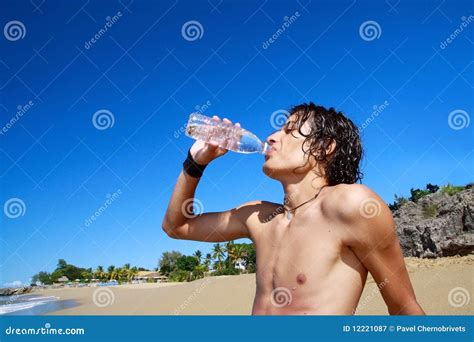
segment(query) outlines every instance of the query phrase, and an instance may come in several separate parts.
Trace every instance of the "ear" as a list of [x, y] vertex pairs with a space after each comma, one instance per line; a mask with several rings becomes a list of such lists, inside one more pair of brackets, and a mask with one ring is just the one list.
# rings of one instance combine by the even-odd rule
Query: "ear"
[[328, 156], [335, 152], [336, 146], [336, 141], [333, 139], [332, 139], [330, 144], [328, 145], [327, 146], [325, 150], [326, 154], [326, 156]]

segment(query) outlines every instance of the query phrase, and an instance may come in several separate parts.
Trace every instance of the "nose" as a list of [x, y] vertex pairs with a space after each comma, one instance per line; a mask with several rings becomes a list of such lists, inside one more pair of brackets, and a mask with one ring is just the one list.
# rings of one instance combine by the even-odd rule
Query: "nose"
[[270, 135], [268, 136], [266, 140], [269, 145], [273, 145], [276, 141], [277, 135], [279, 131], [276, 131], [274, 132]]

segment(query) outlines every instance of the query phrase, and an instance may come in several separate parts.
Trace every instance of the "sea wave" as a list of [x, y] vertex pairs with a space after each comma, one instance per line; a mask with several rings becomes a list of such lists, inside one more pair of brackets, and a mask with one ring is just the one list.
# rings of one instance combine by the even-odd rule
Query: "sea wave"
[[27, 294], [29, 295], [19, 295], [7, 296], [0, 298], [0, 315], [9, 314], [17, 312], [17, 311], [30, 310], [34, 309], [35, 307], [44, 306], [47, 304], [51, 304], [55, 302], [59, 302], [59, 298], [54, 296], [42, 296]]

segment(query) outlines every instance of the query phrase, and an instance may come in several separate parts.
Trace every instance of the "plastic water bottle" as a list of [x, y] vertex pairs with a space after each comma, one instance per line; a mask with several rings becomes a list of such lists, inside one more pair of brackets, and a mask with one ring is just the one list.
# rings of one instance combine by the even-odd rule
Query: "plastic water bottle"
[[213, 141], [217, 142], [218, 146], [225, 149], [240, 153], [260, 153], [265, 154], [270, 148], [268, 143], [262, 141], [254, 134], [240, 127], [220, 121], [217, 122], [211, 118], [197, 113], [192, 113], [189, 118], [186, 129], [186, 135], [197, 140], [201, 140], [207, 142]]

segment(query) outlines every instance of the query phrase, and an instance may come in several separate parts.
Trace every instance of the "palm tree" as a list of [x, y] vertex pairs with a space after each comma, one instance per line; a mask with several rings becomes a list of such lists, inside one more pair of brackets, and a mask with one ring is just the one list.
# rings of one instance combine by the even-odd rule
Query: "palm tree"
[[131, 268], [129, 272], [129, 281], [133, 280], [134, 278], [138, 273], [139, 272], [137, 267], [135, 266]]
[[94, 278], [101, 280], [105, 279], [107, 276], [107, 275], [104, 271], [104, 267], [99, 265], [94, 273]]
[[67, 262], [63, 259], [60, 259], [58, 260], [57, 269], [62, 269], [66, 267], [67, 266]]
[[226, 260], [227, 266], [232, 266], [233, 264], [233, 260], [232, 258], [234, 246], [235, 246], [234, 241], [230, 240], [232, 241], [228, 241], [225, 245], [225, 252], [227, 253], [227, 257]]
[[128, 263], [126, 263], [121, 269], [120, 275], [122, 276], [120, 278], [126, 281], [129, 281], [130, 271], [130, 264]]
[[201, 263], [202, 253], [200, 250], [196, 250], [193, 255], [198, 261], [198, 265], [199, 264]]
[[81, 278], [82, 280], [87, 282], [88, 280], [89, 282], [91, 274], [86, 270], [84, 271], [82, 271], [81, 274]]
[[109, 280], [116, 279], [117, 273], [115, 267], [116, 266], [111, 265], [107, 268], [108, 274], [108, 278]]
[[213, 253], [213, 258], [216, 259], [217, 259], [217, 266], [218, 270], [221, 270], [223, 266], [223, 260], [225, 255], [225, 251], [222, 245], [219, 244], [221, 243], [216, 243], [218, 244], [214, 244]]
[[236, 265], [235, 264], [238, 259], [242, 259], [245, 255], [245, 251], [242, 245], [238, 244], [237, 245], [233, 245], [231, 249], [227, 251], [227, 256], [228, 254], [230, 262], [232, 265]]
[[210, 253], [207, 253], [204, 261], [204, 266], [205, 266], [208, 271], [210, 266], [210, 265], [212, 261], [212, 257]]
[[246, 252], [244, 248], [241, 244], [234, 244], [230, 250], [228, 250], [228, 254], [229, 260], [232, 266], [235, 266], [235, 264], [239, 259], [243, 259], [246, 255]]

